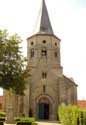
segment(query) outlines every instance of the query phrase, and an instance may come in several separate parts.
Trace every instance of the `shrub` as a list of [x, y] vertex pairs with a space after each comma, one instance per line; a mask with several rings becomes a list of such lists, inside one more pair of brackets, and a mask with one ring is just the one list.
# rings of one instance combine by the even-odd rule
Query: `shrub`
[[32, 125], [32, 123], [30, 122], [24, 122], [26, 121], [20, 122], [21, 121], [17, 122], [17, 125]]
[[19, 117], [15, 118], [15, 119], [18, 124], [17, 125], [24, 123], [26, 124], [27, 123], [31, 123], [31, 125], [33, 125], [35, 122], [35, 118], [31, 117], [32, 118], [28, 117]]
[[6, 113], [4, 112], [0, 112], [0, 117], [6, 117]]
[[86, 125], [86, 110], [84, 110], [83, 113], [83, 125]]
[[77, 120], [77, 125], [86, 125], [86, 110], [79, 109], [79, 116]]
[[62, 124], [65, 125], [86, 125], [86, 110], [81, 109], [75, 106], [70, 106], [60, 105], [59, 108], [59, 118]]
[[18, 121], [20, 121], [20, 117], [16, 117], [15, 119], [16, 123]]
[[4, 122], [5, 121], [6, 113], [4, 112], [0, 112], [0, 125], [2, 124], [2, 120]]
[[63, 125], [77, 125], [77, 120], [79, 117], [79, 109], [75, 106], [70, 106], [72, 105], [66, 106], [63, 105], [59, 106], [59, 118]]

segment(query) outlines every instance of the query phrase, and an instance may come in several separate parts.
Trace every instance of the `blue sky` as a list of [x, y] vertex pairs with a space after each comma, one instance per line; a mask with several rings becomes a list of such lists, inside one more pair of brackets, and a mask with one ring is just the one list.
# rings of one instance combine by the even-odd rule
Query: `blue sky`
[[86, 0], [77, 0], [76, 3], [77, 4], [81, 7], [84, 8], [82, 7], [86, 7]]
[[[55, 35], [59, 37], [61, 40], [61, 64], [63, 67], [63, 72], [66, 76], [71, 77], [73, 77], [76, 83], [77, 85], [78, 83], [78, 98], [81, 99], [86, 99], [86, 54], [86, 0], [45, 0], [46, 2], [50, 18]], [[26, 38], [30, 36], [32, 34], [37, 18], [41, 4], [41, 0], [0, 0], [0, 28], [3, 29], [8, 29], [11, 35], [12, 34], [16, 32], [17, 33], [22, 37], [23, 41], [22, 45], [23, 47], [23, 52], [25, 56], [26, 54]], [[1, 89], [0, 92], [2, 95]]]

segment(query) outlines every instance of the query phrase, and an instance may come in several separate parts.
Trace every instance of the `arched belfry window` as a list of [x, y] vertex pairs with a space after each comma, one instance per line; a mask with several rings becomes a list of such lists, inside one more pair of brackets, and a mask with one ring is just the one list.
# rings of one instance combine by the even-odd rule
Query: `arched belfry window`
[[34, 57], [34, 49], [31, 49], [30, 56], [31, 58]]
[[46, 72], [42, 72], [42, 78], [46, 78], [47, 77], [47, 73]]
[[43, 56], [46, 56], [47, 54], [47, 49], [45, 48], [43, 48], [41, 52], [42, 57]]

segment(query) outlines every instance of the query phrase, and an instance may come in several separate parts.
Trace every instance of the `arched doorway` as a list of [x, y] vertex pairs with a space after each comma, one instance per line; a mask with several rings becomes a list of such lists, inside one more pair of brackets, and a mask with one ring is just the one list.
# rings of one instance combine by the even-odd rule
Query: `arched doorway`
[[40, 99], [38, 105], [38, 118], [41, 120], [49, 120], [50, 108], [50, 103], [48, 99], [49, 98], [43, 97], [41, 98]]

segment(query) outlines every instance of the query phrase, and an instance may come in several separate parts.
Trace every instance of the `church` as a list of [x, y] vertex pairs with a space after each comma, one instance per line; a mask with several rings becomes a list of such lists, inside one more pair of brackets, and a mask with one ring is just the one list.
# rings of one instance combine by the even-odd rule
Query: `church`
[[[73, 79], [66, 77], [63, 73], [63, 68], [61, 65], [60, 45], [61, 41], [54, 33], [53, 30], [50, 20], [48, 12], [46, 5], [45, 0], [42, 0], [41, 10], [40, 11], [39, 18], [37, 19], [37, 23], [35, 29], [35, 34], [32, 34], [32, 36], [28, 38], [27, 39], [27, 60], [28, 58], [27, 69], [25, 70], [29, 70], [31, 75], [30, 77], [28, 76], [26, 80], [27, 84], [26, 85], [25, 95], [23, 96], [19, 96], [15, 95], [14, 94], [12, 103], [13, 103], [12, 107], [14, 115], [15, 116], [22, 116], [23, 113], [26, 117], [31, 116], [29, 117], [34, 117], [38, 120], [58, 120], [58, 108], [61, 103], [63, 103], [66, 105], [73, 104], [73, 105], [77, 103], [77, 85], [74, 81]], [[9, 96], [6, 91], [5, 93], [4, 91], [4, 98], [3, 109], [4, 111], [9, 112], [8, 106]]]

